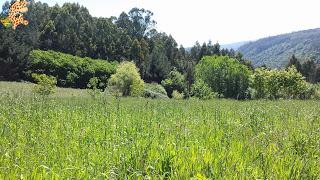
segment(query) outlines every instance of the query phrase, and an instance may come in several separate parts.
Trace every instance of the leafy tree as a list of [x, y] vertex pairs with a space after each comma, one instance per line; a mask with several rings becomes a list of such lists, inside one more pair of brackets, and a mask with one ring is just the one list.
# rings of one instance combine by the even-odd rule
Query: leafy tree
[[107, 84], [111, 87], [109, 88], [117, 91], [120, 92], [122, 96], [138, 96], [142, 94], [144, 89], [144, 82], [141, 78], [139, 72], [137, 68], [133, 62], [122, 62], [117, 69], [115, 74], [112, 75]]
[[180, 72], [179, 73], [175, 67], [169, 74], [167, 78], [161, 82], [162, 85], [166, 90], [169, 97], [172, 97], [172, 94], [174, 90], [179, 91], [177, 92], [183, 93], [186, 89], [186, 85], [185, 78]]
[[214, 99], [212, 98], [218, 97], [218, 94], [213, 92], [212, 90], [204, 81], [200, 80], [198, 81], [196, 81], [192, 86], [192, 96], [196, 97], [203, 100]]
[[102, 91], [99, 87], [100, 86], [99, 79], [96, 77], [94, 77], [90, 79], [88, 85], [87, 83], [88, 91], [87, 91], [91, 96], [91, 97], [95, 99], [96, 98], [100, 95]]
[[52, 76], [48, 76], [44, 74], [32, 74], [32, 77], [37, 84], [34, 86], [33, 91], [38, 94], [45, 97], [50, 95], [51, 94], [55, 93], [56, 84], [57, 82], [56, 78]]
[[250, 86], [253, 98], [267, 98], [271, 99], [286, 98], [303, 98], [308, 89], [308, 86], [302, 75], [296, 70], [293, 65], [285, 70], [269, 70], [262, 68], [257, 69], [251, 77]]
[[289, 58], [289, 62], [287, 66], [285, 67], [288, 68], [292, 66], [293, 66], [297, 69], [295, 70], [298, 70], [300, 73], [302, 69], [301, 64], [295, 56], [296, 55], [292, 55], [290, 59]]
[[226, 56], [205, 56], [199, 63], [196, 67], [196, 80], [201, 80], [205, 82], [213, 91], [223, 95], [224, 97], [231, 98], [242, 99], [247, 98], [249, 83], [249, 79], [251, 72], [247, 67], [241, 64], [236, 60]]
[[157, 82], [159, 83], [169, 74], [171, 66], [170, 62], [168, 60], [167, 56], [165, 55], [164, 46], [160, 43], [156, 43], [155, 46], [152, 51], [149, 55], [147, 59], [148, 63], [146, 68], [146, 72], [145, 79], [150, 82]]
[[201, 47], [198, 41], [197, 41], [193, 47], [191, 49], [191, 54], [192, 60], [193, 58], [196, 62], [200, 62], [198, 61], [202, 58], [201, 55]]

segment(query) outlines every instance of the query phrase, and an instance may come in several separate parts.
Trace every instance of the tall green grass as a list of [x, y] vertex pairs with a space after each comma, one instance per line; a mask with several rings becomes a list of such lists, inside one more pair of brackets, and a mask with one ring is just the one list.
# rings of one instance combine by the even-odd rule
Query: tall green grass
[[72, 96], [56, 96], [49, 99], [39, 99], [28, 93], [16, 93], [8, 91], [2, 91], [0, 97], [0, 179], [63, 179], [67, 178], [84, 179], [188, 179], [192, 178], [203, 179], [320, 179], [320, 101], [244, 101], [222, 100], [203, 101], [189, 100], [185, 101], [163, 100], [150, 100], [138, 98], [115, 99], [110, 97], [104, 97], [94, 100], [88, 97]]

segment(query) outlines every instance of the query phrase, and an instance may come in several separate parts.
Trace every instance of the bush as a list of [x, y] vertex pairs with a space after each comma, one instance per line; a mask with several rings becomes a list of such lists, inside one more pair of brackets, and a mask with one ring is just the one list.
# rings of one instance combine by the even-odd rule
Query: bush
[[244, 65], [243, 65], [236, 60], [226, 56], [207, 56], [202, 58], [202, 59], [196, 67], [195, 73], [196, 81], [200, 81], [201, 80], [211, 88], [213, 92], [217, 92], [217, 93], [222, 95], [227, 98], [243, 99], [248, 97], [249, 78], [252, 72]]
[[307, 87], [305, 91], [300, 94], [299, 98], [302, 99], [320, 99], [320, 88], [319, 84], [313, 84], [307, 83]]
[[168, 98], [167, 93], [163, 86], [159, 85], [161, 84], [152, 83], [150, 84], [146, 83], [145, 86], [144, 90], [143, 97], [147, 98], [158, 99], [164, 99]]
[[116, 73], [112, 75], [108, 83], [110, 87], [109, 89], [114, 93], [118, 94], [119, 93], [123, 96], [138, 96], [142, 95], [144, 88], [144, 82], [141, 78], [137, 68], [134, 63], [130, 62], [124, 62], [119, 65], [119, 66], [116, 71]]
[[179, 92], [176, 90], [174, 90], [172, 94], [172, 98], [178, 100], [180, 100], [184, 98], [184, 94]]
[[47, 51], [35, 50], [30, 53], [29, 58], [29, 64], [27, 70], [27, 74], [31, 75], [33, 73], [41, 74], [45, 74], [57, 77], [57, 82], [58, 86], [67, 87], [82, 88], [86, 88], [89, 81], [92, 77], [97, 77], [99, 81], [102, 85], [100, 88], [105, 88], [107, 80], [109, 79], [111, 75], [115, 73], [117, 63], [113, 62], [109, 62], [105, 60], [101, 60], [88, 58], [83, 58], [62, 53], [51, 51]]
[[56, 84], [57, 82], [55, 77], [44, 75], [46, 74], [32, 74], [32, 76], [34, 80], [37, 84], [34, 86], [33, 91], [34, 92], [42, 96], [49, 96], [51, 94], [55, 93]]
[[174, 90], [175, 90], [181, 93], [185, 91], [186, 87], [186, 83], [185, 78], [180, 72], [179, 73], [175, 67], [169, 74], [167, 79], [163, 80], [161, 83], [163, 87], [164, 87], [166, 91], [168, 96], [171, 97]]
[[314, 92], [314, 90], [308, 84], [304, 79], [304, 78], [294, 67], [290, 67], [290, 68], [282, 70], [269, 70], [262, 68], [256, 69], [255, 73], [251, 76], [250, 81], [250, 85], [251, 93], [252, 97], [257, 99], [262, 98], [274, 99], [285, 98], [289, 99], [294, 98], [299, 98], [301, 99], [310, 98]]
[[88, 90], [88, 92], [92, 98], [96, 98], [101, 94], [102, 90], [97, 87], [101, 86], [99, 84], [99, 79], [96, 77], [94, 77], [90, 79], [88, 85], [87, 84]]
[[198, 80], [200, 81], [196, 81], [192, 86], [192, 88], [191, 90], [192, 96], [196, 97], [200, 99], [205, 100], [211, 99], [219, 97], [218, 93], [216, 93], [212, 92], [211, 88], [205, 83], [201, 80]]

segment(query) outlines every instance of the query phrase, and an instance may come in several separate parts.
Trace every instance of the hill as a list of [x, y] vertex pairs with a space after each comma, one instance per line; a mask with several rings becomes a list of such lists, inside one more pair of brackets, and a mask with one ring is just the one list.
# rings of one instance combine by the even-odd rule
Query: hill
[[238, 50], [240, 47], [250, 42], [248, 41], [241, 41], [243, 42], [238, 42], [229, 44], [225, 44], [221, 45], [221, 48], [230, 49]]
[[260, 66], [264, 64], [268, 66], [274, 68], [281, 68], [285, 66], [289, 61], [290, 55], [291, 57], [294, 53], [298, 59], [302, 62], [312, 59], [320, 63], [320, 28], [314, 29], [301, 31], [270, 37], [265, 38], [252, 42], [246, 44], [242, 46], [237, 50], [244, 54], [244, 58], [251, 60], [254, 66]]

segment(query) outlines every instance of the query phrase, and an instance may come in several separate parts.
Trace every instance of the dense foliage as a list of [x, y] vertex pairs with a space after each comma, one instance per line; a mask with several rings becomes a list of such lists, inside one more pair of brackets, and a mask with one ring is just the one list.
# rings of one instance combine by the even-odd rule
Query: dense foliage
[[[194, 67], [199, 60], [204, 56], [209, 55], [228, 55], [233, 57], [235, 53], [233, 50], [221, 49], [218, 43], [212, 44], [211, 42], [205, 43], [201, 46], [198, 42], [191, 48], [190, 52], [178, 44], [172, 36], [162, 32], [158, 32], [155, 28], [156, 23], [153, 19], [153, 13], [145, 9], [133, 8], [128, 13], [124, 12], [117, 17], [103, 18], [92, 17], [86, 8], [74, 3], [66, 3], [62, 6], [57, 5], [50, 7], [46, 3], [36, 2], [32, 0], [30, 3], [29, 10], [25, 16], [30, 22], [28, 26], [24, 26], [18, 27], [16, 31], [0, 27], [0, 79], [5, 80], [23, 80], [28, 79], [24, 72], [28, 63], [28, 56], [30, 52], [35, 49], [56, 51], [82, 57], [89, 57], [95, 59], [102, 59], [108, 61], [115, 60], [119, 62], [129, 60], [134, 62], [137, 66], [143, 79], [147, 82], [154, 82], [161, 83], [162, 80], [166, 79], [171, 70], [175, 68], [180, 72], [187, 77], [189, 91], [194, 80], [193, 73]], [[64, 84], [58, 81], [58, 86], [85, 87], [87, 81], [77, 84]], [[5, 15], [8, 11], [10, 3], [6, 2], [0, 15]]]
[[102, 60], [87, 58], [82, 58], [62, 53], [58, 53], [53, 51], [47, 51], [35, 50], [30, 53], [28, 66], [26, 74], [31, 75], [32, 73], [45, 74], [53, 76], [57, 78], [58, 85], [65, 87], [86, 88], [88, 83], [91, 78], [98, 77], [99, 83], [103, 83], [100, 87], [105, 87], [108, 79], [115, 72], [117, 64], [116, 62], [109, 62]]
[[[44, 3], [31, 1], [28, 11], [25, 16], [30, 22], [28, 26], [18, 27], [16, 31], [0, 27], [0, 79], [5, 80], [20, 80], [26, 78], [23, 72], [28, 64], [27, 57], [32, 49], [52, 50], [82, 57], [88, 57], [96, 59], [113, 60], [121, 61], [128, 60], [133, 60], [138, 67], [143, 78], [148, 81], [161, 82], [170, 71], [174, 67], [185, 69], [187, 56], [183, 47], [178, 48], [175, 40], [170, 36], [164, 33], [157, 32], [154, 28], [155, 22], [152, 17], [153, 13], [144, 9], [133, 8], [128, 14], [124, 12], [117, 18], [113, 17], [107, 18], [100, 18], [92, 17], [86, 8], [78, 4], [70, 3], [65, 3], [62, 7], [58, 6], [50, 7]], [[5, 15], [8, 11], [10, 3], [6, 2], [0, 15]], [[76, 87], [82, 87], [88, 82], [84, 82]]]
[[271, 99], [286, 98], [306, 98], [307, 95], [308, 85], [301, 74], [293, 67], [291, 67], [285, 70], [269, 70], [262, 68], [256, 69], [255, 73], [251, 77], [251, 81], [250, 86], [252, 89], [251, 95], [255, 98], [267, 98]]
[[138, 96], [142, 95], [144, 88], [144, 82], [141, 78], [138, 70], [136, 66], [133, 62], [122, 62], [118, 67], [115, 74], [112, 75], [108, 82], [108, 90], [114, 93], [124, 96]]
[[200, 79], [195, 82], [192, 87], [191, 94], [192, 96], [198, 98], [202, 100], [207, 100], [212, 99], [219, 96], [218, 94], [213, 92], [211, 88], [202, 80]]
[[57, 82], [56, 78], [51, 76], [48, 76], [44, 74], [32, 74], [32, 77], [37, 84], [34, 86], [33, 91], [34, 92], [40, 95], [46, 97], [44, 96], [49, 96], [51, 94], [55, 93], [55, 90]]
[[[250, 101], [220, 100], [202, 101], [192, 100], [182, 101], [152, 100], [140, 98], [123, 98], [119, 101], [112, 98], [93, 99], [89, 97], [83, 97], [81, 91], [74, 96], [74, 89], [63, 90], [59, 88], [53, 99], [48, 101], [39, 101], [26, 93], [15, 94], [11, 92], [28, 89], [24, 86], [19, 88], [11, 83], [0, 82], [0, 155], [0, 179], [137, 179], [319, 179], [320, 173], [319, 163], [320, 151], [319, 139], [320, 133], [320, 101], [298, 101], [294, 100], [270, 101]], [[7, 87], [8, 91], [3, 92]]]
[[299, 59], [294, 55], [292, 55], [287, 66], [288, 67], [294, 66], [306, 79], [306, 81], [310, 82], [311, 83], [320, 83], [320, 64], [315, 63], [315, 61], [313, 60], [308, 60], [303, 63], [300, 63]]
[[146, 82], [145, 87], [143, 94], [143, 97], [147, 98], [158, 99], [166, 99], [168, 98], [167, 93], [163, 86], [159, 85], [161, 84], [153, 83], [147, 83]]
[[224, 96], [224, 97], [229, 98], [243, 99], [248, 97], [249, 78], [252, 72], [244, 65], [240, 64], [237, 60], [230, 58], [226, 56], [205, 56], [199, 63], [196, 67], [196, 79], [200, 81], [201, 80], [207, 84], [213, 91]]
[[291, 33], [265, 38], [246, 44], [242, 46], [237, 50], [244, 54], [245, 59], [250, 59], [255, 66], [267, 65], [267, 67], [276, 68], [282, 68], [286, 66], [292, 54], [295, 54], [297, 58], [304, 62], [308, 60], [312, 60], [316, 62], [316, 63], [320, 63], [320, 29], [311, 29], [313, 30], [308, 30]]
[[164, 87], [166, 91], [168, 96], [171, 97], [174, 90], [179, 91], [177, 92], [181, 93], [185, 92], [186, 88], [186, 83], [185, 78], [181, 73], [176, 70], [178, 69], [173, 69], [169, 74], [167, 78], [161, 82], [162, 86]]

